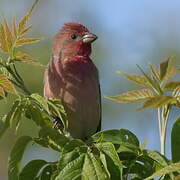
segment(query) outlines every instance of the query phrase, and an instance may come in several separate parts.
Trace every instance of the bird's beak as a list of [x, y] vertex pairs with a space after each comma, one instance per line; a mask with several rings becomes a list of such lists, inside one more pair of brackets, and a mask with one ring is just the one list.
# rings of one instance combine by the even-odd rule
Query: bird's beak
[[91, 43], [95, 41], [98, 37], [95, 35], [91, 33], [86, 33], [88, 34], [85, 34], [82, 38], [83, 43]]

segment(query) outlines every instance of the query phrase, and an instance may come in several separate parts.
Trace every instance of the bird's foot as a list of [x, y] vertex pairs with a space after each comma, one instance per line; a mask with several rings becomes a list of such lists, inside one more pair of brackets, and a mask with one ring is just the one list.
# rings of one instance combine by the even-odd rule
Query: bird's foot
[[63, 125], [62, 121], [59, 117], [55, 117], [53, 123], [54, 123], [53, 127], [54, 129], [58, 129], [62, 130], [63, 129]]

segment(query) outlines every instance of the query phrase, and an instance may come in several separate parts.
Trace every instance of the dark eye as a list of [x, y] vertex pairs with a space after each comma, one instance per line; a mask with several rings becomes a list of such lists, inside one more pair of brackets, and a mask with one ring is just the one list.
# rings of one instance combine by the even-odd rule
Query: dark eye
[[72, 39], [76, 39], [77, 37], [77, 35], [76, 34], [72, 34], [71, 37]]

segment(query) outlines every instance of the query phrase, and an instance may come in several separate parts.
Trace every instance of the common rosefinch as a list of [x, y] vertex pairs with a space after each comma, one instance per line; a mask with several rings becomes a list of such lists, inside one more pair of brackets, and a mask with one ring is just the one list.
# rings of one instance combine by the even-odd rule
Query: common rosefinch
[[96, 35], [90, 33], [88, 29], [79, 23], [70, 22], [64, 24], [64, 26], [57, 35], [55, 35], [53, 42], [53, 54], [47, 69], [45, 73], [44, 96], [47, 98], [59, 98], [62, 102], [67, 113], [68, 119], [68, 128], [71, 136], [75, 138], [79, 138], [84, 140], [94, 133], [100, 130], [101, 126], [101, 104], [100, 89], [99, 82], [98, 71], [96, 67], [90, 58], [91, 50], [91, 43], [97, 39]]

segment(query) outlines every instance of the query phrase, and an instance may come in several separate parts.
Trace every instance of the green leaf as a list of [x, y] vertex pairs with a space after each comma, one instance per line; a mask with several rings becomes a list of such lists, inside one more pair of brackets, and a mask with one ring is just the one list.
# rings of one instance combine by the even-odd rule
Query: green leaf
[[[64, 148], [65, 144], [69, 142], [69, 139], [65, 136], [59, 133], [58, 131], [48, 127], [44, 127], [46, 128], [42, 128], [39, 132], [40, 141], [41, 140], [43, 140], [44, 146], [49, 147], [57, 151], [62, 152]], [[34, 141], [38, 143], [38, 138], [37, 140]], [[40, 142], [41, 144], [41, 141]]]
[[48, 99], [48, 101], [47, 101], [50, 111], [54, 117], [59, 117], [59, 118], [61, 121], [63, 125], [64, 131], [67, 131], [68, 124], [67, 115], [64, 108], [59, 99]]
[[94, 154], [89, 152], [89, 153], [86, 154], [84, 161], [82, 172], [82, 180], [105, 180], [109, 179], [107, 174], [106, 173], [106, 172], [99, 159], [94, 156]]
[[38, 94], [34, 93], [36, 94], [32, 94], [30, 97], [35, 100], [35, 101], [39, 106], [40, 104], [40, 108], [41, 107], [46, 111], [49, 113], [50, 113], [47, 101], [46, 99]]
[[117, 73], [122, 75], [131, 81], [136, 83], [137, 84], [147, 87], [148, 86], [149, 88], [150, 85], [146, 78], [145, 77], [133, 74], [130, 74], [122, 72], [117, 72]]
[[9, 127], [9, 123], [6, 118], [6, 114], [5, 116], [3, 116], [1, 121], [0, 122], [0, 139], [1, 137], [6, 131]]
[[83, 165], [84, 163], [85, 155], [84, 153], [82, 154], [77, 158], [74, 160], [70, 162], [63, 168], [55, 179], [56, 180], [77, 180], [78, 178], [80, 179], [82, 172]]
[[26, 117], [33, 120], [36, 124], [37, 126], [44, 127], [52, 127], [53, 125], [53, 121], [50, 120], [43, 110], [42, 110], [35, 106], [31, 105], [29, 105], [26, 111]]
[[116, 96], [108, 96], [107, 98], [123, 103], [131, 102], [135, 102], [145, 100], [150, 98], [154, 96], [152, 91], [148, 89], [141, 89], [139, 90], [129, 91], [126, 93], [121, 94]]
[[73, 150], [73, 151], [65, 153], [62, 153], [61, 156], [58, 166], [58, 168], [60, 171], [68, 164], [76, 159], [80, 156], [80, 154], [77, 150]]
[[8, 163], [8, 179], [11, 180], [18, 180], [19, 172], [19, 166], [21, 162], [25, 149], [27, 145], [32, 139], [31, 137], [27, 136], [23, 136], [19, 138], [13, 148], [11, 152], [10, 157]]
[[108, 178], [106, 179], [110, 179], [110, 174], [108, 170], [107, 165], [106, 158], [104, 153], [100, 152], [100, 159], [104, 167], [104, 171], [105, 169], [107, 176], [108, 174]]
[[160, 96], [156, 96], [151, 98], [143, 103], [143, 105], [139, 108], [136, 110], [141, 110], [146, 108], [155, 107], [153, 108], [158, 108], [162, 106], [170, 104], [175, 102], [176, 100], [175, 98], [171, 96], [159, 95]]
[[98, 143], [94, 145], [98, 148], [99, 151], [104, 153], [105, 155], [105, 156], [107, 163], [107, 168], [110, 173], [111, 180], [121, 179], [122, 177], [122, 171], [123, 167], [122, 162], [121, 162], [117, 153], [113, 144], [109, 142], [104, 142], [106, 143]]
[[[124, 171], [124, 175], [127, 174], [125, 175], [129, 174], [133, 174], [137, 176], [136, 177], [135, 180], [138, 176], [138, 180], [143, 180], [141, 179], [145, 180], [144, 179], [152, 174], [152, 170], [148, 168], [146, 164], [145, 163], [140, 161], [136, 161], [135, 163], [132, 163], [128, 166], [127, 171], [128, 172]], [[134, 179], [135, 178], [131, 179], [134, 180]]]
[[180, 161], [180, 116], [175, 122], [173, 125], [171, 133], [171, 148], [172, 158], [173, 162], [177, 162]]
[[53, 167], [50, 165], [47, 166], [43, 169], [41, 173], [40, 180], [51, 180], [51, 177], [53, 173]]
[[0, 138], [11, 125], [12, 127], [12, 123], [15, 121], [17, 121], [20, 116], [21, 112], [22, 113], [20, 108], [19, 108], [21, 103], [19, 99], [18, 99], [13, 103], [13, 107], [12, 105], [10, 112], [9, 110], [8, 114], [3, 117], [3, 121], [2, 125], [3, 124], [0, 131]]
[[110, 142], [114, 144], [127, 144], [131, 145], [130, 144], [138, 147], [139, 146], [139, 142], [137, 138], [133, 133], [128, 130], [124, 129], [119, 129], [121, 130], [105, 130], [97, 133], [90, 138], [90, 141], [99, 143], [102, 142]]
[[168, 164], [168, 160], [158, 152], [156, 151], [147, 150], [143, 150], [143, 154], [149, 157], [154, 161], [155, 161], [160, 165], [163, 167], [167, 166]]
[[27, 164], [26, 165], [22, 170], [19, 176], [19, 179], [17, 180], [31, 180], [35, 179], [42, 168], [42, 167], [46, 165], [48, 163], [44, 160], [42, 160], [36, 159], [38, 160], [33, 160], [31, 161]]
[[172, 82], [167, 82], [169, 83], [165, 84], [164, 89], [166, 91], [172, 91], [179, 86], [180, 86], [180, 81], [170, 81]]
[[180, 171], [180, 163], [175, 163], [173, 164], [172, 164], [168, 166], [167, 166], [160, 170], [156, 172], [152, 175], [145, 179], [146, 180], [150, 180], [156, 177], [161, 176], [167, 174], [174, 173], [172, 172]]
[[65, 144], [63, 152], [69, 152], [73, 150], [81, 147], [85, 147], [85, 150], [87, 148], [86, 144], [81, 140], [79, 139], [73, 139], [71, 140]]

